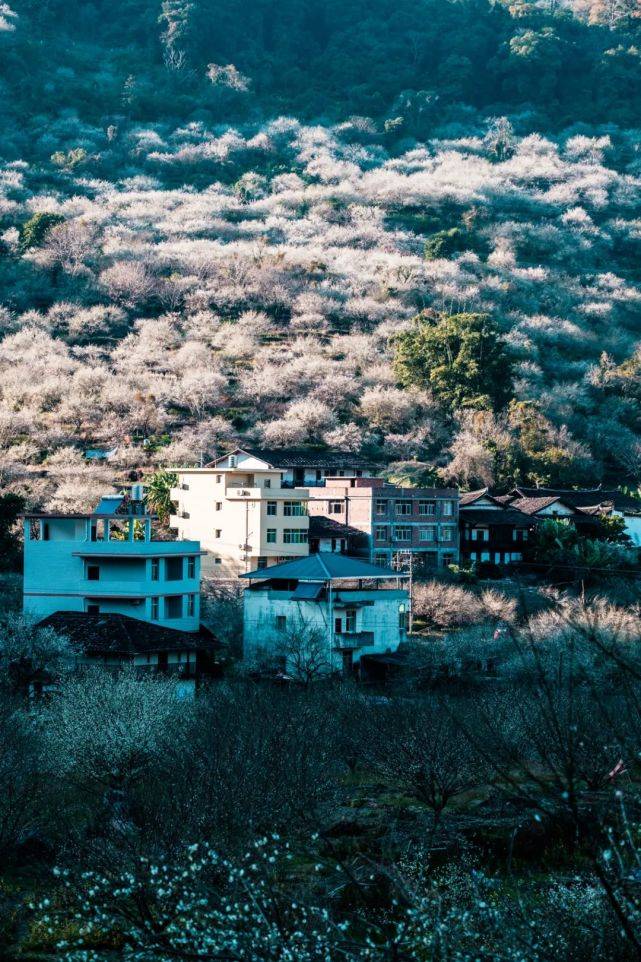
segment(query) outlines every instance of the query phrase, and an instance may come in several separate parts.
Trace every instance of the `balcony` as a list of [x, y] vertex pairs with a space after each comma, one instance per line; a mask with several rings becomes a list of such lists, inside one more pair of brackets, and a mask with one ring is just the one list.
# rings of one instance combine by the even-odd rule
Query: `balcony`
[[[255, 501], [262, 501], [291, 499], [291, 489], [287, 489], [283, 484], [279, 487], [231, 487], [226, 490], [226, 497], [230, 500]], [[300, 488], [296, 490], [296, 500], [304, 500], [308, 498], [309, 494], [308, 490]]]
[[334, 647], [338, 650], [346, 650], [357, 649], [374, 645], [374, 632], [370, 631], [361, 631], [359, 632], [348, 632], [336, 633], [334, 637]]

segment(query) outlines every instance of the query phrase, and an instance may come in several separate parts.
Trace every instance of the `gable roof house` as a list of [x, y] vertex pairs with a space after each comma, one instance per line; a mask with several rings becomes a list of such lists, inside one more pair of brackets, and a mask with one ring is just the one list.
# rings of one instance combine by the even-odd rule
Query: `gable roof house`
[[217, 676], [221, 673], [222, 659], [222, 647], [212, 632], [203, 625], [195, 632], [182, 631], [149, 623], [121, 614], [108, 613], [95, 615], [72, 611], [59, 611], [37, 622], [37, 627], [53, 629], [57, 634], [68, 638], [76, 653], [74, 660], [76, 667], [98, 666], [115, 670], [129, 665], [142, 675], [159, 673], [172, 675], [182, 682], [184, 691], [188, 694], [205, 677]]
[[321, 553], [242, 575], [250, 583], [244, 594], [244, 640], [243, 658], [247, 665], [260, 668], [279, 668], [293, 675], [329, 674], [338, 670], [350, 671], [363, 655], [395, 652], [404, 638], [410, 601], [406, 576], [392, 570], [338, 553]]
[[460, 494], [459, 506], [460, 550], [461, 559], [474, 563], [482, 563], [506, 566], [518, 564], [525, 559], [530, 538], [536, 522], [533, 518], [503, 502], [501, 498], [494, 495], [486, 488]]
[[624, 518], [625, 531], [634, 546], [641, 549], [641, 501], [614, 489], [593, 488], [589, 489], [531, 488], [516, 486], [507, 496], [514, 507], [518, 507], [521, 502], [533, 499], [550, 498], [574, 509], [578, 516], [578, 523], [588, 524], [585, 518], [581, 519], [581, 515], [593, 518], [600, 514], [610, 514]]

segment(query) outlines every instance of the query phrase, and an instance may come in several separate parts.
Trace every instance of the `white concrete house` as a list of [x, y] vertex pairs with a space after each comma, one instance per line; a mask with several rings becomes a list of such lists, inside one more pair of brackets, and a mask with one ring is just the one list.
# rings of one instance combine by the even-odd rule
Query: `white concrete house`
[[410, 602], [406, 575], [338, 553], [323, 553], [243, 575], [250, 583], [244, 594], [244, 661], [250, 666], [260, 668], [278, 667], [293, 674], [309, 673], [310, 668], [319, 675], [338, 670], [349, 671], [363, 656], [396, 652], [405, 635]]
[[145, 511], [142, 486], [134, 485], [132, 497], [120, 495], [105, 497], [93, 512], [86, 514], [28, 514], [24, 520], [24, 610], [43, 619], [57, 612], [82, 612], [93, 615], [119, 614], [153, 624], [186, 632], [198, 632], [200, 625], [200, 578], [201, 550], [198, 541], [159, 541], [152, 537], [152, 516]]
[[170, 495], [176, 507], [170, 518], [170, 526], [177, 531], [179, 538], [198, 539], [207, 553], [203, 561], [203, 571], [217, 578], [235, 579], [242, 573], [308, 555], [309, 521], [307, 510], [308, 493], [306, 489], [295, 489], [284, 484], [281, 471], [250, 452], [238, 450], [202, 468], [173, 468], [179, 480]]

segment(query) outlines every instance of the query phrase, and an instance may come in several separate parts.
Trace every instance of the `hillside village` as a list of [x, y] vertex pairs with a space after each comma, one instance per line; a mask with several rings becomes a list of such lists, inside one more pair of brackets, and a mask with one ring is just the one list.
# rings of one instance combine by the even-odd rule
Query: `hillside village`
[[641, 962], [641, 0], [0, 0], [0, 962]]
[[[27, 513], [24, 518], [24, 610], [42, 627], [49, 627], [79, 643], [79, 666], [95, 663], [178, 675], [183, 689], [193, 691], [205, 678], [220, 677], [231, 656], [219, 639], [228, 626], [215, 618], [202, 624], [201, 589], [233, 584], [242, 594], [242, 636], [235, 639], [233, 658], [247, 671], [297, 680], [354, 674], [362, 678], [385, 675], [385, 666], [399, 665], [414, 623], [414, 595], [423, 582], [435, 583], [438, 607], [438, 582], [480, 576], [503, 579], [546, 577], [546, 562], [534, 550], [546, 521], [572, 531], [587, 543], [607, 539], [614, 522], [618, 540], [629, 547], [629, 564], [638, 567], [641, 544], [641, 501], [615, 490], [517, 487], [503, 495], [484, 489], [462, 493], [455, 488], [419, 488], [390, 483], [372, 474], [372, 465], [356, 455], [338, 451], [235, 449], [200, 467], [177, 467], [164, 475], [170, 509], [164, 525], [147, 504], [144, 482], [134, 482], [129, 493], [106, 495], [87, 513]], [[31, 679], [35, 691], [54, 683], [45, 676]]]

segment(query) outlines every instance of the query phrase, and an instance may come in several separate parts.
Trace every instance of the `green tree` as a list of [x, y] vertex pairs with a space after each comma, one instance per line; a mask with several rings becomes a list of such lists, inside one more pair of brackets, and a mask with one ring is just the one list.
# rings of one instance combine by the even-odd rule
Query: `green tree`
[[171, 512], [172, 504], [170, 493], [170, 489], [176, 485], [178, 481], [178, 477], [175, 473], [161, 470], [151, 476], [147, 483], [146, 490], [146, 502], [148, 509], [157, 514], [161, 522], [166, 523]]
[[19, 244], [21, 251], [25, 251], [30, 248], [39, 247], [43, 244], [47, 234], [53, 227], [63, 222], [65, 218], [60, 215], [47, 212], [37, 212], [25, 222], [21, 226], [19, 230]]
[[503, 407], [510, 397], [512, 389], [512, 363], [497, 327], [488, 315], [475, 313], [444, 314], [436, 315], [425, 311], [416, 317], [412, 327], [398, 336], [395, 341], [394, 369], [399, 382], [406, 387], [430, 388], [444, 405], [453, 411], [460, 408], [487, 409], [494, 407]]
[[638, 571], [638, 564], [636, 552], [610, 540], [587, 537], [569, 520], [561, 519], [546, 519], [538, 524], [533, 541], [533, 560], [547, 567], [547, 573], [553, 577], [558, 577], [566, 582], [572, 580], [594, 583], [605, 580], [609, 577], [621, 576]]
[[426, 260], [432, 260], [442, 258], [448, 258], [457, 253], [461, 253], [472, 246], [466, 233], [460, 228], [455, 227], [447, 230], [442, 230], [429, 237], [425, 242], [424, 253]]

